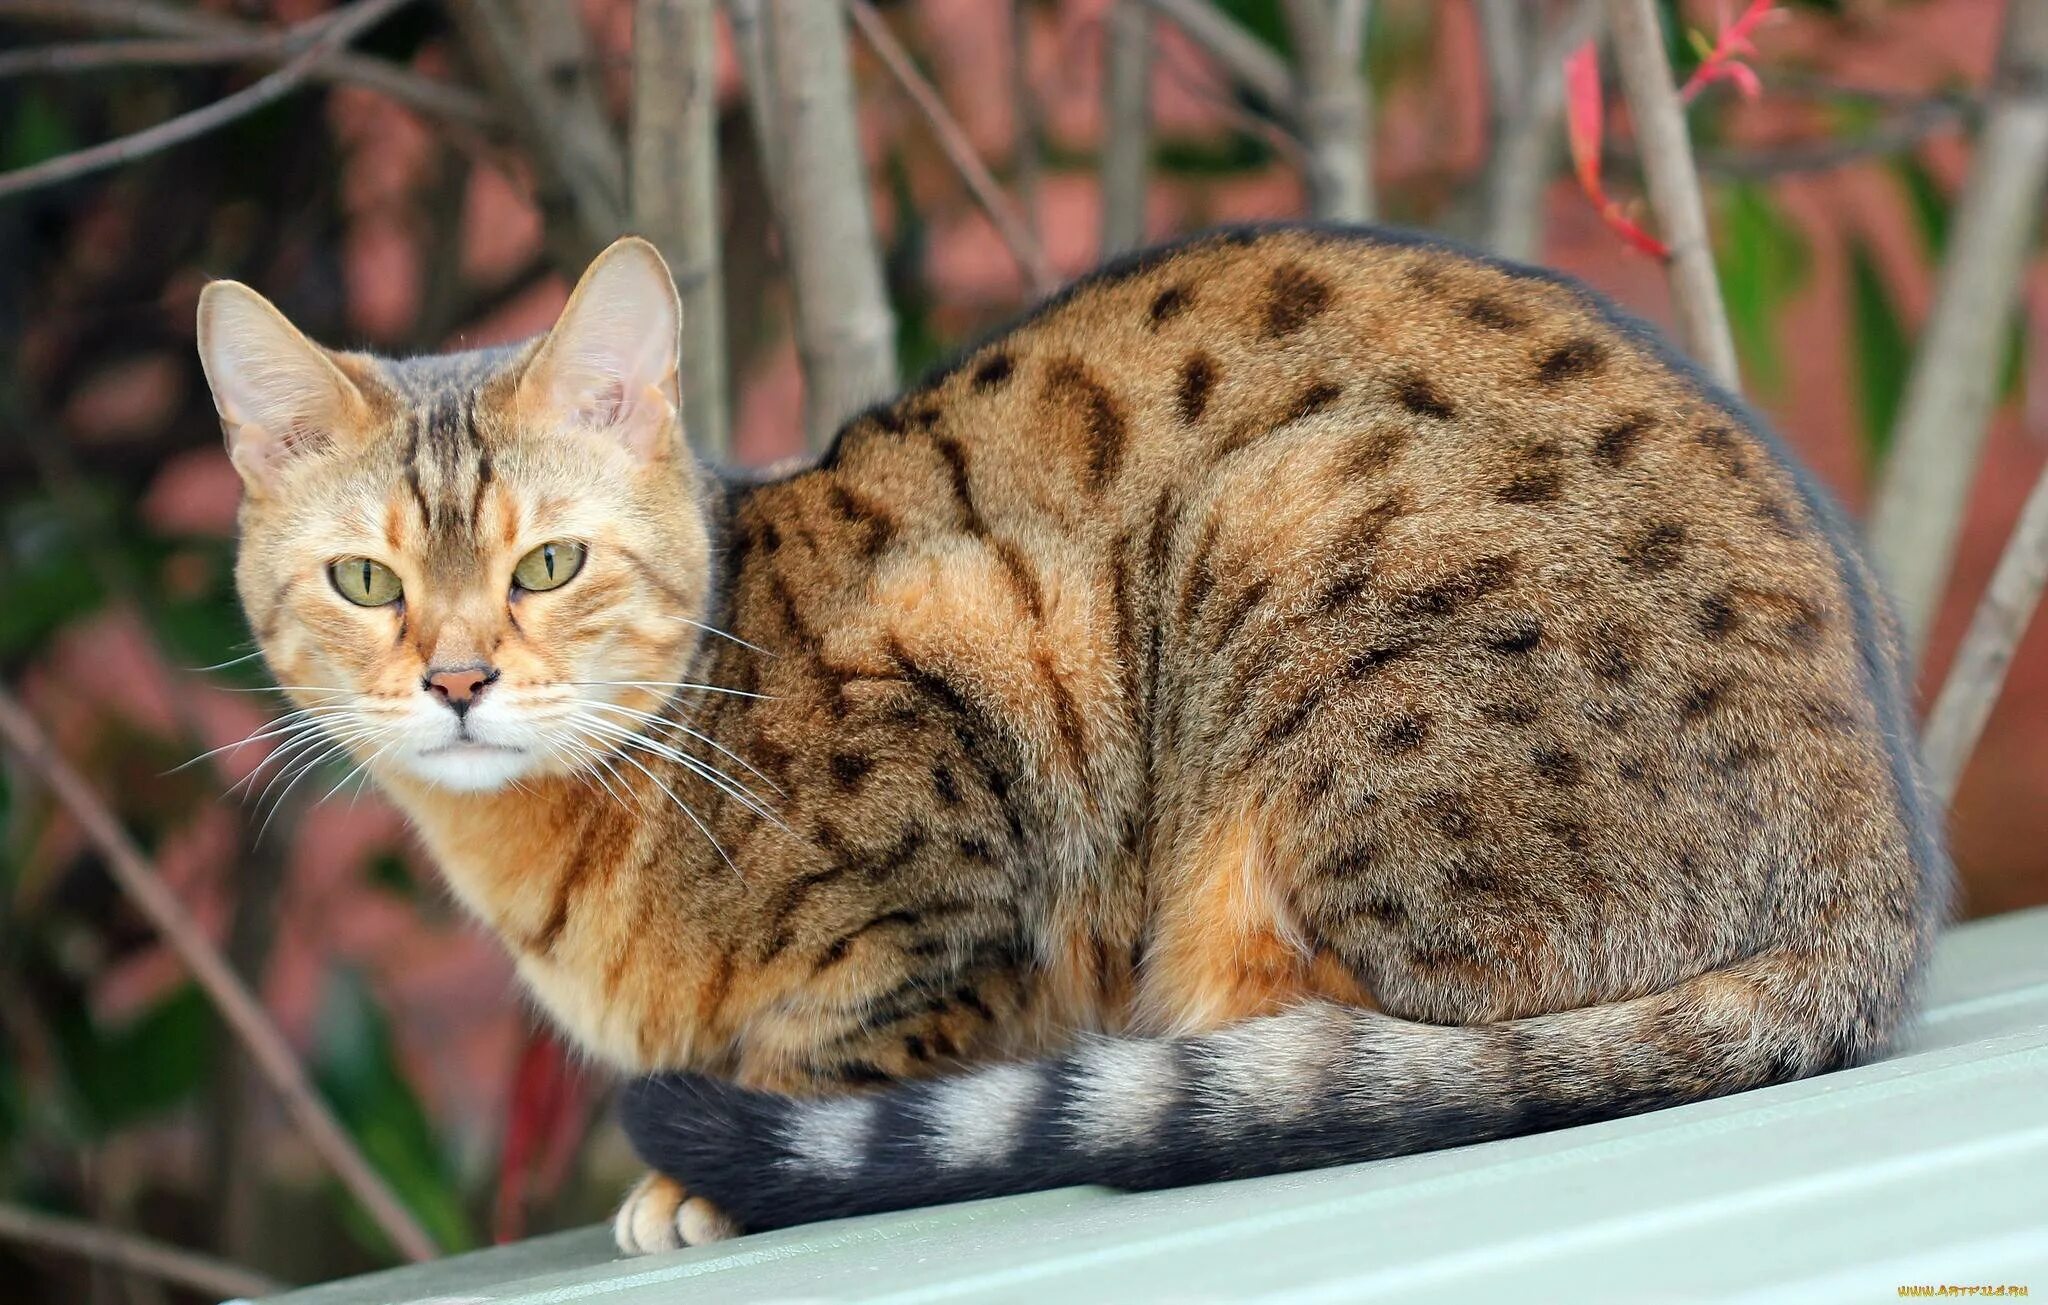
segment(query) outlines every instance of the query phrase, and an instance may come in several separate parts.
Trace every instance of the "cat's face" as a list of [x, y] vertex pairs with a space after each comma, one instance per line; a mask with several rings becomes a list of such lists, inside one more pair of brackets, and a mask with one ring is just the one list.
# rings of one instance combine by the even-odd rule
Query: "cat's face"
[[548, 337], [524, 349], [395, 363], [319, 350], [250, 290], [228, 282], [209, 287], [200, 307], [200, 351], [244, 486], [237, 587], [267, 663], [323, 740], [375, 770], [457, 790], [495, 789], [531, 777], [588, 769], [665, 701], [695, 648], [710, 578], [699, 474], [684, 448], [676, 414], [676, 300], [666, 269], [649, 245], [629, 240], [599, 257]]

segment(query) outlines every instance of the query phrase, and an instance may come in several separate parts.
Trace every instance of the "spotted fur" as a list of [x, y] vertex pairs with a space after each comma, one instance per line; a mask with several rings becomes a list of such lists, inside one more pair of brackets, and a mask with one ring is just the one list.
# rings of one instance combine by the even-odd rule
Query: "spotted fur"
[[[1824, 496], [1741, 404], [1702, 380], [1649, 332], [1576, 284], [1383, 232], [1280, 228], [1225, 232], [1139, 255], [1087, 279], [906, 394], [851, 421], [817, 465], [761, 481], [708, 481], [679, 465], [658, 508], [618, 519], [590, 551], [601, 602], [559, 591], [543, 641], [590, 641], [672, 616], [725, 629], [729, 640], [671, 621], [643, 680], [724, 686], [747, 694], [678, 691], [657, 709], [729, 785], [644, 754], [619, 803], [582, 769], [480, 794], [388, 780], [464, 899], [500, 930], [541, 1002], [591, 1051], [635, 1072], [623, 1119], [640, 1153], [661, 1173], [620, 1228], [746, 1229], [1078, 1182], [1150, 1187], [1368, 1159], [1650, 1110], [1847, 1066], [1882, 1051], [1903, 1019], [1946, 893], [1946, 861], [1908, 752], [1897, 647], [1868, 573]], [[409, 416], [367, 447], [407, 547], [474, 567], [495, 494], [522, 501], [540, 432], [502, 403], [529, 354], [510, 353], [415, 394], [391, 363], [353, 362]], [[274, 667], [293, 675], [294, 617], [259, 523], [244, 542], [244, 595]], [[484, 656], [517, 641], [507, 615]]]

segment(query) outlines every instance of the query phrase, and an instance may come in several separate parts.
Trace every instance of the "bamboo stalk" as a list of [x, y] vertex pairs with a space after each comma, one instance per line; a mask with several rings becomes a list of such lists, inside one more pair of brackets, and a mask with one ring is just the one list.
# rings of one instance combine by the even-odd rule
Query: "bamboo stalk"
[[629, 183], [632, 226], [655, 242], [671, 266], [681, 300], [682, 412], [686, 434], [701, 457], [717, 463], [729, 454], [728, 362], [725, 338], [718, 181], [716, 77], [716, 0], [636, 0], [632, 46], [633, 84]]
[[896, 388], [895, 319], [887, 300], [855, 122], [844, 14], [840, 6], [808, 0], [769, 0], [766, 15], [766, 49], [773, 118], [782, 138], [780, 178], [774, 188], [781, 203], [780, 222], [796, 305], [798, 351], [805, 379], [805, 428], [812, 447], [824, 447], [842, 421]]
[[1999, 694], [2017, 647], [2025, 634], [2048, 579], [2048, 468], [2044, 468], [2024, 506], [1925, 725], [1921, 749], [1931, 789], [1944, 804], [1951, 799]]
[[1670, 249], [1668, 269], [1680, 340], [1711, 378], [1735, 391], [1741, 387], [1736, 355], [1714, 262], [1701, 191], [1683, 110], [1669, 66], [1655, 0], [1606, 0], [1623, 89], [1631, 117], [1660, 237]]
[[365, 1157], [319, 1095], [285, 1039], [266, 1012], [90, 785], [65, 759], [15, 697], [0, 688], [0, 740], [38, 774], [96, 848], [116, 882], [183, 961], [280, 1098], [303, 1135], [375, 1223], [410, 1260], [427, 1260], [438, 1254], [432, 1239]]
[[1099, 251], [1104, 259], [1144, 243], [1150, 147], [1150, 95], [1154, 42], [1151, 15], [1141, 0], [1116, 0], [1107, 20], [1103, 144], [1101, 153], [1102, 217]]
[[2048, 4], [2016, 0], [2009, 7], [1983, 134], [1953, 218], [1933, 308], [1913, 359], [1871, 517], [1870, 533], [1876, 560], [1894, 590], [1912, 652], [1922, 650], [1948, 575], [1997, 392], [2004, 338], [2019, 292], [2022, 271], [2039, 224], [2044, 181], [2048, 181]]
[[1287, 0], [1285, 10], [1297, 65], [1296, 112], [1310, 159], [1307, 178], [1311, 212], [1319, 219], [1353, 223], [1369, 220], [1374, 210], [1370, 158], [1370, 103], [1361, 66], [1367, 11], [1366, 0]]

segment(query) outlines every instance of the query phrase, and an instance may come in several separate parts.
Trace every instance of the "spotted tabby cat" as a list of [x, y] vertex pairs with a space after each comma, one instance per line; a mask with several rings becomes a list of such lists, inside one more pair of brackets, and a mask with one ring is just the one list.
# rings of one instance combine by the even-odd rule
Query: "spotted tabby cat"
[[1650, 1110], [1847, 1066], [1881, 1052], [1902, 1020], [1944, 901], [1945, 860], [1908, 753], [1897, 650], [1867, 571], [1823, 496], [1752, 417], [1640, 327], [1576, 284], [1381, 232], [1284, 228], [1223, 232], [1138, 256], [1086, 279], [911, 391], [852, 420], [816, 466], [752, 481], [694, 463], [677, 420], [677, 297], [652, 247], [625, 239], [591, 267], [550, 335], [524, 347], [399, 362], [317, 348], [246, 287], [214, 284], [200, 303], [199, 346], [246, 492], [237, 580], [264, 655], [307, 723], [361, 763], [410, 817], [462, 903], [501, 935], [537, 998], [591, 1054], [644, 1078], [626, 1096], [626, 1129], [655, 1170], [619, 1214], [620, 1244], [645, 1251], [832, 1216], [1091, 1181], [1139, 1189], [1362, 1160]]

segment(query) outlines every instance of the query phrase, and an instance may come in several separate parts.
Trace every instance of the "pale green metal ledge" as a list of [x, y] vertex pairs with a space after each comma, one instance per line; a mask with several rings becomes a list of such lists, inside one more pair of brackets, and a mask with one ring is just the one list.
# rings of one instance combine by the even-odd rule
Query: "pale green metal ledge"
[[1940, 943], [1923, 1018], [1897, 1055], [1880, 1064], [1718, 1101], [1563, 1132], [1306, 1174], [1131, 1196], [1083, 1188], [818, 1225], [645, 1259], [616, 1259], [607, 1231], [586, 1230], [290, 1293], [278, 1305], [645, 1303], [675, 1301], [1090, 1301], [1259, 1299], [1269, 1301], [1729, 1300], [1817, 1302], [1899, 1300], [1901, 1287], [2016, 1285], [2048, 1298], [2048, 908], [1960, 926]]

